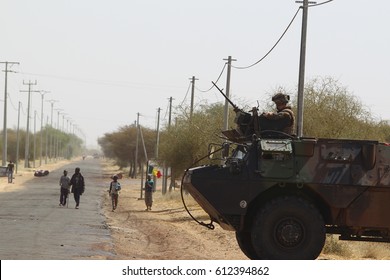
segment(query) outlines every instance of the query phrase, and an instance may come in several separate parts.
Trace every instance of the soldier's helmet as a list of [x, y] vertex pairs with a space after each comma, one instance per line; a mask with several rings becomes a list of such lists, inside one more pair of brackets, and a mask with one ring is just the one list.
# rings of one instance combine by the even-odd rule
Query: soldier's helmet
[[272, 101], [276, 103], [277, 102], [278, 102], [286, 104], [289, 102], [290, 98], [290, 96], [286, 94], [280, 93], [275, 94], [272, 98]]

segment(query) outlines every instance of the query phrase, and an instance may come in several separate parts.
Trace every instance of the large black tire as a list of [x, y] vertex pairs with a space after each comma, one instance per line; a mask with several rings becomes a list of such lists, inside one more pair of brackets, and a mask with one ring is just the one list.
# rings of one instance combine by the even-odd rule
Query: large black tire
[[251, 232], [236, 231], [236, 239], [239, 246], [243, 253], [250, 259], [258, 259], [258, 257], [254, 248], [252, 244], [251, 236]]
[[275, 199], [267, 203], [264, 207], [260, 208], [255, 218], [254, 224], [251, 231], [252, 244], [258, 259], [270, 259], [289, 260], [294, 259], [298, 260], [311, 259], [316, 259], [321, 252], [324, 245], [326, 236], [324, 220], [320, 213], [312, 204], [301, 198], [294, 196], [288, 196]]

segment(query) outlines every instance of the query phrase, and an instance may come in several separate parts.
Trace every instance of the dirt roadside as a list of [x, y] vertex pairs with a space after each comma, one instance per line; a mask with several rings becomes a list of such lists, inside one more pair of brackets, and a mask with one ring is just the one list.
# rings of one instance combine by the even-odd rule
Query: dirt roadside
[[[111, 212], [111, 206], [108, 194], [104, 199], [103, 205], [107, 219], [107, 224], [111, 229], [115, 253], [117, 259], [164, 259], [171, 260], [180, 259], [187, 260], [191, 259], [204, 260], [248, 260], [238, 246], [234, 232], [224, 230], [216, 223], [215, 229], [211, 230], [197, 224], [184, 209], [179, 190], [175, 190], [165, 195], [161, 195], [161, 190], [157, 190], [154, 194], [154, 202], [152, 211], [146, 212], [144, 200], [140, 200], [140, 179], [124, 179], [120, 181], [123, 186], [120, 196], [119, 208], [115, 212]], [[390, 260], [390, 245], [381, 243], [337, 241], [338, 236], [333, 236], [327, 242], [328, 252], [322, 252], [317, 259], [324, 260], [367, 260], [373, 260], [377, 259]], [[192, 214], [202, 222], [209, 223], [208, 216], [190, 196], [185, 196], [185, 201]], [[103, 165], [106, 173], [114, 174], [120, 171], [113, 166], [106, 161]]]
[[[241, 251], [238, 246], [233, 232], [222, 230], [217, 224], [215, 230], [211, 230], [197, 224], [184, 209], [179, 190], [175, 190], [163, 196], [159, 187], [153, 195], [153, 204], [152, 211], [146, 211], [145, 201], [141, 197], [141, 179], [131, 179], [125, 178], [120, 180], [122, 188], [119, 199], [119, 205], [115, 212], [111, 212], [111, 202], [108, 194], [104, 198], [103, 205], [107, 219], [107, 224], [111, 230], [114, 241], [115, 259], [182, 260], [244, 260], [248, 259]], [[206, 215], [190, 196], [185, 196], [186, 203], [194, 216], [205, 222], [209, 222]], [[106, 162], [104, 165], [105, 173], [116, 174], [117, 170]]]

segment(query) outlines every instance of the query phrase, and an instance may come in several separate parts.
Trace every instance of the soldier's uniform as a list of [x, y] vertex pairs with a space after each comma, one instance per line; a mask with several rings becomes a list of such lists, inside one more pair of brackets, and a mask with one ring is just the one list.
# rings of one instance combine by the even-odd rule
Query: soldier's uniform
[[286, 106], [289, 100], [289, 96], [281, 93], [278, 93], [272, 97], [272, 101], [274, 101], [278, 108], [277, 112], [272, 112], [263, 114], [265, 118], [271, 121], [275, 121], [275, 129], [290, 135], [292, 135], [294, 131], [295, 118], [290, 106]]

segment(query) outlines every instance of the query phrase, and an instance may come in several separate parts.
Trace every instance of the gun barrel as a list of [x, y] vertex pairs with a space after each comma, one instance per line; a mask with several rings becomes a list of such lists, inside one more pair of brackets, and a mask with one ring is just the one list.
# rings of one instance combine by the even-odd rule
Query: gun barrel
[[224, 97], [233, 107], [236, 110], [241, 110], [229, 99], [217, 85], [212, 81], [212, 83]]

